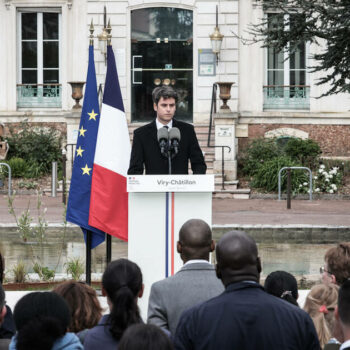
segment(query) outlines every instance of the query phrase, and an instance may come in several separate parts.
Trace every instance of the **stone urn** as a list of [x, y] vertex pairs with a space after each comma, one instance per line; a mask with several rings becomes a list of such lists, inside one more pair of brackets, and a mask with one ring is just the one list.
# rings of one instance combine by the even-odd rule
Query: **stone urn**
[[218, 85], [220, 90], [219, 96], [222, 101], [223, 101], [223, 105], [220, 107], [220, 111], [223, 112], [231, 112], [231, 110], [229, 106], [228, 107], [227, 102], [231, 97], [231, 93], [230, 95], [231, 88], [234, 83], [235, 82], [217, 82]]
[[83, 96], [83, 89], [85, 82], [67, 82], [71, 85], [72, 89], [72, 97], [76, 102], [76, 103], [73, 107], [73, 109], [80, 109], [81, 107], [79, 103], [80, 100]]

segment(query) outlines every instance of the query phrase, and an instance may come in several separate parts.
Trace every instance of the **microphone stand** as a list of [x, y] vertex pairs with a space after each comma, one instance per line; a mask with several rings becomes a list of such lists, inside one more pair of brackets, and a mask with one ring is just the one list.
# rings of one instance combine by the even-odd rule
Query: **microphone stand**
[[168, 173], [170, 176], [172, 172], [171, 167], [171, 148], [169, 144], [168, 145], [167, 157], [168, 159]]

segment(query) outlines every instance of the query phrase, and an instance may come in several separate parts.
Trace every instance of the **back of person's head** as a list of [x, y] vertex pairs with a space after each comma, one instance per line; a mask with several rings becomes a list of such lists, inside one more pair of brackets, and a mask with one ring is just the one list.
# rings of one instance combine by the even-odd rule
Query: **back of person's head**
[[67, 281], [62, 283], [61, 283], [52, 290], [54, 292], [64, 298], [68, 305], [71, 317], [71, 321], [68, 328], [70, 332], [76, 333], [85, 329], [89, 329], [96, 326], [102, 315], [102, 309], [98, 300], [96, 292], [93, 288], [83, 282], [71, 281]]
[[3, 321], [6, 314], [5, 297], [5, 293], [1, 282], [0, 285], [0, 325], [1, 325]]
[[109, 316], [110, 330], [112, 335], [116, 340], [120, 339], [126, 329], [131, 325], [141, 321], [139, 310], [137, 304], [137, 298], [142, 296], [143, 289], [142, 280], [142, 274], [138, 265], [131, 261], [126, 259], [119, 259], [109, 263], [103, 275], [102, 280], [103, 291], [107, 296], [112, 305]]
[[314, 323], [319, 340], [322, 348], [329, 340], [331, 338], [334, 326], [334, 312], [337, 304], [339, 287], [334, 284], [325, 285], [325, 284], [314, 285], [310, 291], [306, 298], [304, 309], [310, 316]]
[[154, 325], [136, 324], [129, 327], [124, 333], [118, 346], [118, 350], [140, 350], [138, 349], [147, 350], [172, 350], [174, 349], [169, 337], [158, 327]]
[[216, 268], [217, 277], [221, 279], [225, 286], [231, 283], [241, 281], [250, 280], [258, 282], [259, 280], [261, 269], [261, 264], [256, 244], [253, 238], [248, 235], [243, 231], [230, 231], [222, 236], [217, 245], [216, 250], [217, 263]]
[[212, 239], [212, 232], [208, 224], [204, 221], [200, 219], [192, 219], [185, 222], [182, 226], [179, 232], [179, 240], [177, 246], [177, 250], [180, 254], [183, 261], [185, 262], [189, 260], [196, 259], [200, 259], [209, 260], [209, 253], [213, 251], [215, 247], [214, 241]]
[[57, 339], [65, 335], [70, 322], [70, 318], [68, 306], [62, 297], [52, 292], [34, 292], [26, 295], [18, 301], [14, 309], [14, 319], [17, 330], [17, 339], [16, 350], [23, 350], [34, 349], [37, 350], [50, 350]]
[[296, 279], [293, 275], [285, 271], [276, 271], [269, 274], [266, 279], [264, 285], [266, 292], [275, 296], [283, 299], [297, 306], [298, 306], [297, 300], [298, 298], [298, 288]]
[[350, 329], [350, 279], [347, 279], [342, 285], [339, 290], [338, 301], [338, 314], [341, 322], [343, 326], [344, 326], [348, 329]]
[[328, 267], [328, 272], [333, 275], [334, 275], [336, 284], [341, 285], [350, 277], [350, 243], [346, 242], [342, 242], [335, 247], [330, 248], [325, 255], [325, 261]]
[[171, 87], [166, 85], [162, 85], [153, 89], [152, 93], [152, 97], [153, 101], [157, 106], [159, 101], [163, 96], [163, 99], [174, 98], [176, 103], [178, 99], [178, 97], [177, 92]]

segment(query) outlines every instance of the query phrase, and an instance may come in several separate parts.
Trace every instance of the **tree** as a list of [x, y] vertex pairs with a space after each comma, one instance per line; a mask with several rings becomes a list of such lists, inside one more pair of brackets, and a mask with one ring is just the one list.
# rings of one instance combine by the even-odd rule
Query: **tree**
[[264, 10], [273, 9], [274, 13], [287, 14], [290, 16], [284, 16], [284, 21], [283, 25], [269, 25], [265, 19], [258, 25], [251, 25], [249, 31], [254, 37], [254, 42], [261, 42], [263, 47], [272, 47], [279, 51], [288, 49], [289, 53], [296, 51], [299, 45], [307, 41], [321, 46], [322, 52], [311, 55], [316, 63], [310, 68], [311, 73], [321, 71], [325, 74], [318, 80], [317, 85], [330, 84], [330, 89], [319, 97], [345, 92], [350, 92], [350, 0], [264, 0], [263, 3]]

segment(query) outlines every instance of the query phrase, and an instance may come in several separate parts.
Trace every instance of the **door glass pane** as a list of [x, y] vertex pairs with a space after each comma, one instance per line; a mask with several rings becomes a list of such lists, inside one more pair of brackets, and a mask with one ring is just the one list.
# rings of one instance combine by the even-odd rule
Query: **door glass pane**
[[162, 39], [167, 38], [171, 40], [187, 40], [192, 38], [192, 32], [193, 20], [192, 11], [182, 9], [165, 7], [160, 7], [158, 8], [149, 8], [131, 11], [132, 31], [131, 35], [132, 39], [141, 40], [150, 40], [158, 38]]
[[58, 66], [58, 41], [49, 41], [51, 42], [44, 41], [43, 46], [43, 67], [46, 68], [57, 68]]
[[271, 70], [273, 71], [268, 71], [268, 85], [284, 85], [284, 72], [282, 71]]
[[44, 80], [44, 84], [48, 84], [53, 83], [51, 84], [55, 83], [55, 84], [59, 82], [59, 71], [57, 70], [45, 70], [44, 68], [43, 76]]
[[37, 68], [37, 42], [22, 42], [22, 67], [25, 68]]
[[22, 40], [34, 39], [35, 41], [37, 38], [37, 14], [35, 13], [22, 13]]
[[22, 84], [37, 84], [37, 70], [22, 70]]
[[132, 11], [131, 17], [132, 21], [131, 60], [132, 67], [131, 116], [132, 121], [151, 121], [156, 115], [153, 109], [153, 103], [151, 94], [154, 88], [160, 85], [171, 85], [177, 92], [179, 96], [175, 118], [182, 120], [192, 121], [193, 115], [193, 73], [192, 12], [187, 10], [172, 8], [149, 8]]
[[58, 14], [56, 13], [43, 13], [43, 38], [46, 39], [58, 39]]
[[268, 48], [268, 69], [283, 69], [284, 65], [284, 56], [283, 52], [277, 50], [273, 48]]

